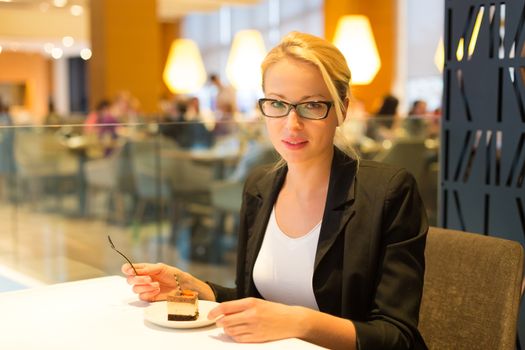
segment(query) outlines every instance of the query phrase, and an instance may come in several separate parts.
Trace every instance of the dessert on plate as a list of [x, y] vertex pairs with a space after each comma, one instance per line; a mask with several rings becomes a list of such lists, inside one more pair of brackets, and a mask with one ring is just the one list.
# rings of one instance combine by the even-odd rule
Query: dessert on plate
[[192, 321], [197, 319], [199, 315], [198, 308], [198, 293], [194, 291], [190, 290], [177, 290], [172, 294], [167, 295], [167, 301], [168, 321]]

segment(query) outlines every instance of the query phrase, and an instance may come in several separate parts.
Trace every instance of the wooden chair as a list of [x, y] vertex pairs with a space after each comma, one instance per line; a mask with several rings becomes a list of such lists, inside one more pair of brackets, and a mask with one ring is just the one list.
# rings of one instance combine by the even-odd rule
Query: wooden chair
[[524, 254], [523, 247], [517, 242], [493, 237], [434, 227], [430, 227], [425, 250], [426, 267], [423, 294], [420, 311], [419, 329], [429, 349], [483, 349], [514, 350], [516, 346], [517, 322], [522, 289]]

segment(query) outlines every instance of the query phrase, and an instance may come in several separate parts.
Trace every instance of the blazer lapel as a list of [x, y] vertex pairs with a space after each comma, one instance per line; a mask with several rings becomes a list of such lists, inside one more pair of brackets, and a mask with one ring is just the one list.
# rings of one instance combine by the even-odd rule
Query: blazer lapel
[[333, 244], [339, 234], [353, 215], [355, 211], [350, 207], [354, 200], [355, 196], [355, 188], [354, 181], [356, 173], [357, 165], [356, 161], [348, 157], [339, 149], [335, 148], [331, 170], [326, 204], [319, 239], [314, 265], [314, 271], [316, 270], [320, 262]]

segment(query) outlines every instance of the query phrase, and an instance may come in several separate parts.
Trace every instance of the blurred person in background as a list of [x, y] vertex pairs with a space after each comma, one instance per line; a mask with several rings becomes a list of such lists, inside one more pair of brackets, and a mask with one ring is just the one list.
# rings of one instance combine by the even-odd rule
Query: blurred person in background
[[409, 111], [408, 116], [418, 116], [423, 117], [427, 115], [428, 114], [426, 101], [420, 99], [414, 101]]
[[48, 108], [48, 113], [45, 118], [44, 120], [44, 124], [49, 126], [52, 125], [59, 125], [63, 124], [64, 121], [61, 115], [58, 114], [55, 109], [54, 103], [51, 101], [49, 101]]
[[119, 126], [119, 120], [112, 115], [112, 105], [110, 101], [104, 99], [99, 102], [96, 107], [95, 110], [88, 115], [85, 121], [84, 129], [84, 133], [89, 136], [96, 136], [100, 144], [104, 149], [104, 156], [108, 156], [111, 152], [114, 145], [114, 141], [118, 138], [117, 129]]
[[177, 98], [172, 104], [160, 127], [160, 132], [164, 135], [174, 139], [179, 146], [186, 149], [195, 148], [210, 148], [213, 144], [213, 134], [205, 126], [201, 119], [198, 97], [191, 97], [189, 98]]
[[213, 110], [215, 114], [215, 119], [214, 136], [224, 136], [233, 133], [237, 130], [235, 122], [235, 116], [238, 112], [237, 107], [237, 98], [235, 89], [232, 86], [223, 84], [217, 74], [211, 74], [209, 79], [213, 86], [215, 86], [217, 92], [213, 101], [214, 106]]
[[231, 85], [227, 85], [222, 82], [217, 74], [211, 74], [209, 78], [211, 84], [215, 87], [216, 91], [215, 96], [212, 100], [212, 109], [217, 112], [227, 114], [234, 114], [237, 110], [236, 91]]
[[398, 111], [399, 99], [392, 95], [387, 95], [383, 97], [381, 105], [373, 117], [368, 120], [368, 125], [366, 135], [370, 138], [377, 141], [382, 141], [386, 139], [391, 139], [397, 116]]
[[111, 113], [120, 123], [124, 123], [129, 124], [138, 123], [142, 121], [139, 115], [140, 105], [140, 101], [129, 92], [127, 91], [120, 91], [116, 96], [112, 103], [111, 109]]
[[427, 137], [431, 130], [429, 130], [431, 121], [427, 109], [427, 105], [426, 101], [420, 99], [414, 101], [408, 113], [407, 118], [403, 119], [400, 130], [401, 129], [402, 133], [400, 136], [404, 137], [421, 139]]

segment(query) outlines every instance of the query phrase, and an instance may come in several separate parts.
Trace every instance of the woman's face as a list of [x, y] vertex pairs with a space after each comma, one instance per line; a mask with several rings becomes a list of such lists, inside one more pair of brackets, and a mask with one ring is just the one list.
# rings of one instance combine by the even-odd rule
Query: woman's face
[[[286, 117], [278, 118], [265, 118], [266, 124], [271, 141], [274, 147], [284, 160], [290, 165], [294, 163], [309, 163], [327, 159], [333, 154], [333, 141], [336, 127], [338, 123], [333, 105], [326, 118], [319, 120], [304, 119], [298, 115], [293, 108]], [[326, 85], [318, 68], [310, 64], [291, 58], [286, 58], [268, 67], [264, 77], [264, 89], [265, 97], [295, 104], [310, 101], [333, 101]]]

